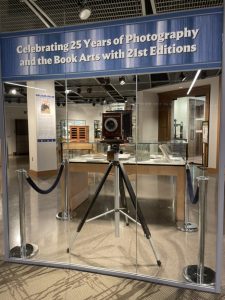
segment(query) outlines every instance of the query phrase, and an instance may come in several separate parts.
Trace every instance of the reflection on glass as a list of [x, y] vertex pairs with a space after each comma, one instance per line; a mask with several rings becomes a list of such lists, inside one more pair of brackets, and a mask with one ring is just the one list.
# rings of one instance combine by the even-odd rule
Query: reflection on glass
[[[24, 84], [4, 83], [5, 97], [4, 101], [5, 111], [6, 133], [8, 157], [8, 174], [9, 224], [10, 228], [9, 232], [10, 250], [21, 244], [20, 220], [22, 219], [19, 208], [19, 189], [16, 170], [20, 170], [24, 169], [33, 179], [38, 186], [44, 190], [49, 188], [55, 180], [56, 174], [61, 162], [57, 140], [57, 111], [54, 81], [37, 81]], [[24, 184], [25, 218], [24, 222], [25, 226], [24, 230], [26, 243], [37, 245], [40, 250], [35, 257], [35, 259], [54, 261], [61, 261], [61, 256], [60, 251], [64, 252], [67, 239], [64, 234], [65, 226], [57, 228], [55, 216], [60, 208], [61, 196], [61, 186], [59, 185], [51, 193], [44, 195], [38, 193], [30, 186], [26, 184], [24, 175]], [[10, 91], [13, 86], [17, 92], [13, 94]], [[57, 249], [57, 251], [52, 251], [52, 245]], [[65, 254], [65, 261], [69, 261], [68, 260]], [[14, 256], [13, 251], [9, 254]], [[64, 115], [63, 120], [67, 117]]]
[[[213, 77], [202, 80], [201, 78], [196, 82], [189, 95], [186, 94], [196, 72], [185, 72], [185, 79], [181, 78], [180, 73], [162, 74], [147, 74], [151, 79], [150, 85], [142, 83], [146, 75], [138, 75], [137, 112], [137, 197], [155, 241], [162, 264], [159, 270], [148, 262], [153, 260], [141, 236], [137, 235], [138, 240], [137, 249], [137, 272], [143, 274], [184, 282], [187, 278], [183, 277], [183, 271], [186, 266], [199, 264], [199, 255], [202, 251], [198, 232], [186, 233], [185, 229], [181, 231], [177, 230], [176, 223], [178, 222], [184, 225], [184, 222], [202, 224], [201, 214], [199, 206], [190, 202], [189, 191], [186, 187], [186, 164], [190, 163], [191, 176], [194, 194], [197, 190], [197, 176], [209, 175], [209, 188], [206, 192], [206, 203], [204, 241], [204, 264], [215, 271], [216, 207], [216, 197], [211, 194], [210, 190], [216, 192], [216, 176], [207, 174], [207, 167], [215, 168], [216, 154], [213, 149], [214, 143], [210, 144], [210, 132], [214, 135], [218, 130], [212, 119], [212, 115], [219, 96], [218, 79], [216, 72], [210, 71], [206, 74]], [[148, 171], [144, 174], [139, 171], [139, 165], [148, 165], [149, 161]], [[199, 202], [203, 197], [200, 190]], [[211, 221], [206, 218], [211, 214]], [[203, 280], [194, 282], [202, 284]], [[214, 198], [213, 204], [210, 198]]]
[[[218, 77], [203, 80], [199, 79], [188, 96], [187, 91], [194, 73], [189, 72], [189, 79], [181, 82], [179, 73], [167, 74], [151, 74], [135, 76], [124, 74], [125, 84], [120, 85], [120, 76], [33, 82], [29, 85], [46, 91], [29, 90], [24, 86], [19, 87], [18, 94], [13, 94], [9, 91], [14, 85], [5, 84], [5, 103], [8, 157], [10, 240], [11, 248], [19, 242], [19, 223], [16, 170], [22, 168], [30, 172], [36, 183], [43, 188], [49, 187], [55, 179], [56, 172], [64, 158], [69, 160], [68, 178], [63, 176], [61, 182], [53, 192], [47, 195], [40, 195], [29, 186], [25, 185], [26, 217], [26, 231], [28, 241], [37, 244], [40, 250], [35, 259], [40, 260], [69, 263], [141, 274], [169, 280], [184, 282], [183, 270], [186, 266], [198, 264], [199, 238], [198, 232], [189, 233], [177, 230], [176, 222], [189, 221], [199, 225], [199, 206], [188, 202], [188, 219], [185, 205], [189, 200], [186, 188], [186, 164], [189, 163], [194, 192], [196, 188], [196, 178], [204, 174], [209, 177], [206, 205], [205, 253], [204, 262], [209, 267], [215, 270], [216, 208], [216, 175], [209, 174], [205, 167], [216, 168], [215, 133], [218, 129], [212, 119], [219, 102]], [[70, 218], [63, 222], [55, 218], [57, 213], [65, 211], [65, 180], [68, 180], [68, 194]], [[132, 112], [130, 120], [124, 118], [127, 111]], [[125, 172], [123, 176], [118, 165], [123, 165]], [[112, 167], [105, 173], [113, 161]], [[209, 74], [216, 75], [212, 70]]]
[[[69, 248], [71, 263], [104, 268], [114, 269], [119, 271], [136, 272], [136, 234], [135, 187], [135, 146], [133, 139], [135, 129], [135, 109], [136, 81], [133, 76], [126, 77], [125, 85], [120, 84], [119, 76], [114, 77], [79, 79], [67, 83], [80, 87], [78, 93], [72, 95], [68, 94], [68, 120], [85, 120], [88, 130], [87, 141], [70, 139], [68, 148], [71, 170], [70, 177], [71, 205], [75, 218], [70, 221], [70, 231], [71, 235]], [[128, 191], [124, 180], [119, 165], [128, 163], [131, 161], [131, 175], [125, 179], [129, 186]], [[77, 126], [77, 133], [81, 127]], [[129, 192], [133, 193], [131, 198]]]

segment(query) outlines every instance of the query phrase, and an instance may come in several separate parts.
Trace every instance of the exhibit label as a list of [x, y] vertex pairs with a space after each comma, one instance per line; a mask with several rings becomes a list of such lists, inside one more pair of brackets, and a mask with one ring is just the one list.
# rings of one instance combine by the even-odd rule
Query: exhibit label
[[55, 142], [56, 140], [56, 134], [55, 130], [56, 126], [55, 111], [55, 97], [54, 95], [42, 94], [35, 94], [37, 110], [37, 120], [36, 124], [38, 124], [37, 131], [37, 141], [40, 142]]
[[60, 28], [19, 33], [3, 34], [1, 38], [2, 58], [2, 80], [51, 78], [74, 77], [101, 76], [105, 74], [133, 73], [135, 68], [135, 73], [173, 71], [181, 69], [202, 68], [216, 68], [221, 67], [222, 55], [222, 23], [223, 15], [221, 9], [208, 9], [200, 11], [187, 12], [180, 16], [175, 13], [158, 16], [152, 16], [124, 21]]

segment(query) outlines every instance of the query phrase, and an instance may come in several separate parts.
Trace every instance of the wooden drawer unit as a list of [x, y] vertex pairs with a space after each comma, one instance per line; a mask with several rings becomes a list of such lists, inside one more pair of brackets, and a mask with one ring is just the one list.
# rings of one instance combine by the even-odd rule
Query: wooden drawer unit
[[89, 142], [89, 126], [70, 126], [70, 141], [77, 142], [82, 142], [86, 143]]

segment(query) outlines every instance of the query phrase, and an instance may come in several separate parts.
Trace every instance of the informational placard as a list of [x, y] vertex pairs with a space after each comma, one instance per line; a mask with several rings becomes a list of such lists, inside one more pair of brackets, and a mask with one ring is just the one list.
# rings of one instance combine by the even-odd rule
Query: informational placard
[[180, 13], [165, 14], [121, 21], [71, 27], [7, 34], [1, 35], [2, 63], [2, 80], [51, 78], [74, 77], [101, 76], [105, 74], [159, 72], [182, 69], [217, 68], [221, 66], [222, 56], [222, 27], [223, 15], [221, 9], [207, 9]]
[[55, 96], [52, 95], [42, 94], [37, 93], [35, 96], [36, 96], [37, 116], [37, 141], [40, 142], [55, 142], [56, 140], [56, 135], [55, 108]]
[[202, 137], [203, 143], [206, 143], [207, 145], [208, 141], [208, 121], [203, 121], [202, 124]]

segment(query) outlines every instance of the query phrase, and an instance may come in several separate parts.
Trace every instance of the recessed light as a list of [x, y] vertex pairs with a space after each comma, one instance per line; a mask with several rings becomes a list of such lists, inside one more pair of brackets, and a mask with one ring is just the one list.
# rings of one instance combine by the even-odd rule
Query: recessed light
[[190, 87], [189, 88], [188, 92], [187, 93], [188, 96], [191, 91], [198, 77], [201, 72], [201, 69], [199, 69], [196, 73], [196, 74], [192, 82]]
[[125, 83], [125, 78], [126, 77], [122, 76], [120, 78], [119, 76], [119, 81], [120, 85], [125, 85], [126, 81]]
[[16, 95], [17, 94], [17, 90], [16, 89], [12, 89], [10, 90], [11, 94]]
[[79, 18], [82, 20], [86, 20], [90, 17], [91, 13], [91, 9], [87, 7], [83, 7], [80, 11], [79, 14]]

